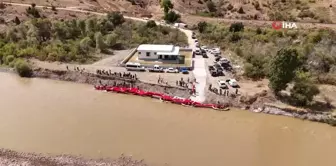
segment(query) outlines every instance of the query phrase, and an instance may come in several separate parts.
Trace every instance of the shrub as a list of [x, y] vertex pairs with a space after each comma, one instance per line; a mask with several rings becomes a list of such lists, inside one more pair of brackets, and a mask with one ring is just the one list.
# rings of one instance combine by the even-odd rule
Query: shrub
[[232, 4], [229, 3], [227, 7], [227, 10], [232, 10], [234, 8]]
[[6, 56], [4, 61], [6, 65], [7, 64], [8, 65], [15, 60], [15, 57], [13, 55], [9, 55], [7, 56]]
[[56, 11], [57, 10], [55, 6], [53, 4], [51, 7], [51, 10]]
[[157, 26], [155, 21], [151, 20], [150, 20], [146, 23], [146, 27], [151, 28], [153, 28]]
[[241, 6], [238, 10], [238, 13], [243, 14], [245, 13], [242, 7]]
[[117, 26], [120, 25], [125, 22], [125, 20], [123, 16], [120, 12], [111, 12], [109, 13], [108, 13], [107, 17], [109, 21], [110, 21], [114, 24], [113, 25]]
[[206, 4], [209, 11], [210, 12], [216, 12], [217, 10], [215, 4], [211, 1], [207, 1]]
[[169, 11], [167, 14], [166, 12], [164, 16], [164, 20], [165, 20], [169, 23], [173, 23], [179, 20], [181, 16], [174, 11]]
[[308, 73], [305, 73], [299, 72], [296, 77], [294, 86], [291, 90], [291, 96], [295, 104], [299, 106], [305, 106], [310, 103], [313, 99], [314, 96], [318, 94], [320, 92], [318, 88], [312, 81], [309, 77], [310, 77]]
[[244, 30], [244, 26], [242, 22], [237, 22], [239, 23], [232, 23], [230, 26], [229, 31], [232, 32], [236, 32], [243, 31]]
[[32, 74], [32, 70], [29, 64], [25, 61], [21, 59], [18, 59], [15, 63], [15, 68], [16, 72], [20, 75], [18, 76], [25, 77], [30, 77]]
[[203, 21], [204, 22], [200, 22], [197, 24], [197, 28], [200, 33], [202, 33], [206, 30], [207, 24], [207, 23]]
[[40, 18], [41, 17], [39, 11], [35, 8], [35, 4], [33, 5], [32, 3], [32, 7], [28, 7], [26, 10], [26, 13], [29, 15], [31, 15], [36, 18]]

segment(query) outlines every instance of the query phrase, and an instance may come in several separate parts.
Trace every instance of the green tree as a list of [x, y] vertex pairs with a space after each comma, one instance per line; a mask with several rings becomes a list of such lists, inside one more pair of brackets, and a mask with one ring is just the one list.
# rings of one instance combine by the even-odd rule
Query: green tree
[[84, 36], [86, 31], [85, 27], [86, 29], [86, 25], [84, 20], [77, 20], [77, 26], [80, 30], [81, 31], [81, 35]]
[[207, 1], [206, 4], [209, 11], [210, 12], [216, 12], [217, 10], [215, 4], [210, 0], [211, 1]]
[[244, 26], [242, 22], [237, 22], [239, 23], [232, 23], [229, 28], [229, 31], [232, 32], [236, 32], [243, 31], [244, 30]]
[[32, 25], [36, 28], [34, 28], [36, 31], [36, 39], [40, 42], [44, 42], [50, 39], [51, 37], [52, 28], [52, 24], [51, 24], [50, 20], [46, 19], [39, 19], [35, 20], [32, 20]]
[[160, 7], [164, 9], [164, 13], [166, 14], [172, 9], [173, 9], [174, 6], [172, 2], [170, 1], [172, 0], [161, 0]]
[[31, 68], [29, 64], [25, 61], [21, 59], [18, 59], [15, 63], [15, 68], [16, 72], [20, 75], [18, 76], [25, 77], [30, 77], [32, 74], [33, 73]]
[[122, 13], [118, 12], [109, 12], [107, 16], [108, 20], [112, 22], [114, 26], [116, 26], [120, 25], [125, 22], [125, 20]]
[[164, 19], [165, 20], [169, 23], [173, 23], [179, 20], [181, 16], [175, 12], [173, 11], [169, 11], [169, 12], [165, 14]]
[[307, 73], [300, 71], [301, 72], [297, 72], [296, 78], [294, 80], [294, 86], [291, 90], [291, 96], [295, 104], [299, 106], [305, 106], [310, 103], [313, 99], [315, 95], [319, 94], [319, 92], [320, 92], [318, 88], [313, 82], [310, 78], [311, 77], [309, 73]]
[[242, 7], [241, 6], [238, 10], [238, 13], [243, 14], [245, 13]]
[[276, 93], [277, 93], [282, 90], [286, 89], [287, 85], [290, 81], [292, 81], [295, 76], [295, 72], [298, 67], [300, 67], [302, 63], [300, 61], [298, 51], [294, 48], [285, 48], [280, 50], [279, 50], [276, 55], [272, 60], [270, 64], [269, 81], [269, 85], [272, 90]]
[[205, 21], [201, 21], [203, 22], [199, 22], [197, 25], [198, 30], [201, 34], [202, 33], [206, 30], [207, 24]]
[[113, 33], [112, 34], [108, 34], [106, 37], [106, 42], [107, 46], [112, 47], [116, 44], [117, 40], [117, 35]]
[[106, 47], [106, 45], [103, 40], [103, 36], [102, 36], [101, 32], [96, 32], [95, 35], [95, 39], [96, 49], [98, 52], [105, 51]]
[[85, 30], [86, 34], [88, 34], [94, 32], [95, 32], [95, 28], [97, 23], [96, 20], [97, 19], [92, 18], [88, 18], [87, 20], [86, 18], [85, 25]]
[[89, 38], [91, 37], [86, 37], [82, 39], [79, 44], [80, 50], [82, 53], [87, 54], [90, 50], [91, 46], [93, 43], [91, 39]]
[[157, 26], [154, 20], [149, 20], [148, 22], [147, 20], [146, 27], [151, 28], [153, 28]]

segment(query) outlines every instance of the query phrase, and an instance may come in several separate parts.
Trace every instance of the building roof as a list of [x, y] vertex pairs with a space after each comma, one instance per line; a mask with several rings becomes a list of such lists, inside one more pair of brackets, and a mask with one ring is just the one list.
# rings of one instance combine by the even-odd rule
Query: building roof
[[141, 44], [143, 45], [138, 45], [140, 46], [136, 49], [139, 51], [149, 51], [164, 52], [171, 52], [173, 51], [174, 45], [166, 45], [150, 44]]
[[173, 50], [170, 52], [157, 52], [157, 55], [179, 55], [179, 49], [181, 49], [177, 46], [173, 47]]

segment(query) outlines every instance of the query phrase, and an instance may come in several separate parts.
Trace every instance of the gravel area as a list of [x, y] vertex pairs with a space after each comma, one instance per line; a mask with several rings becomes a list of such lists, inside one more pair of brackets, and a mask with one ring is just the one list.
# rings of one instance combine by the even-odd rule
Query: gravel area
[[146, 164], [142, 161], [133, 160], [131, 157], [123, 156], [116, 159], [99, 159], [95, 160], [91, 159], [85, 159], [81, 157], [75, 156], [65, 155], [53, 156], [49, 156], [41, 154], [29, 153], [18, 152], [10, 150], [4, 149], [0, 149], [0, 165], [3, 166], [146, 166]]

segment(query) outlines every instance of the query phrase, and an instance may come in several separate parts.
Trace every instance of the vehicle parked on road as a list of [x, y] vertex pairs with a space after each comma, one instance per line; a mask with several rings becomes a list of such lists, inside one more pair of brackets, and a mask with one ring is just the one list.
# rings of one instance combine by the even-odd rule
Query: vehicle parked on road
[[166, 69], [166, 72], [169, 73], [178, 73], [179, 72], [178, 69], [174, 68], [170, 68]]
[[221, 80], [220, 80], [217, 82], [219, 87], [222, 89], [228, 89], [228, 87], [225, 81]]
[[189, 70], [186, 68], [181, 68], [180, 70], [182, 74], [189, 74]]
[[232, 87], [238, 87], [239, 86], [236, 80], [234, 79], [229, 79], [228, 84]]
[[146, 68], [139, 63], [137, 63], [127, 62], [125, 68], [129, 71], [146, 71]]
[[164, 72], [164, 69], [158, 65], [154, 65], [154, 67], [152, 68], [148, 68], [148, 71], [151, 72]]

